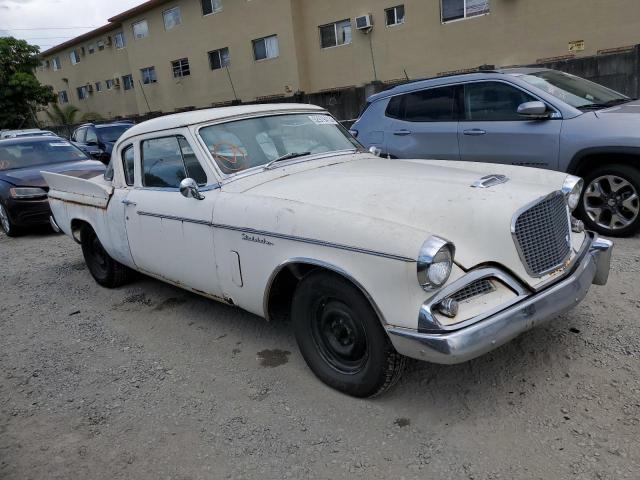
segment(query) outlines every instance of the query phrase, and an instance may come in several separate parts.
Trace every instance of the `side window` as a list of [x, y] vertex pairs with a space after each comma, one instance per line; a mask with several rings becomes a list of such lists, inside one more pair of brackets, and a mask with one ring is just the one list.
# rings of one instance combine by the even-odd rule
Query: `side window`
[[133, 145], [129, 145], [123, 150], [121, 154], [125, 181], [128, 186], [134, 186], [134, 150]]
[[109, 181], [113, 181], [114, 175], [114, 170], [112, 161], [111, 160], [108, 164], [106, 169], [104, 175], [105, 180]]
[[426, 90], [414, 92], [404, 95], [403, 104], [404, 108], [403, 117], [406, 121], [417, 122], [443, 122], [456, 120], [455, 109], [455, 87], [443, 87], [441, 88], [434, 88]]
[[81, 129], [76, 130], [75, 137], [75, 141], [81, 143], [85, 143], [86, 131], [88, 129], [84, 128], [79, 128]]
[[95, 129], [91, 128], [87, 128], [89, 129], [86, 129], [86, 136], [84, 144], [85, 143], [90, 143], [92, 142], [97, 144], [98, 142], [98, 138]]
[[182, 180], [187, 178], [187, 174], [201, 185], [206, 183], [206, 175], [185, 138], [181, 136], [172, 136], [142, 141], [142, 161], [143, 185], [147, 187], [178, 188]]
[[517, 114], [517, 109], [519, 105], [526, 102], [535, 101], [536, 99], [519, 89], [501, 82], [482, 82], [466, 84], [464, 88], [464, 99], [465, 119], [469, 121], [502, 121], [527, 120]]
[[401, 118], [401, 108], [403, 96], [402, 95], [398, 95], [391, 98], [387, 106], [385, 114], [388, 117], [399, 119]]

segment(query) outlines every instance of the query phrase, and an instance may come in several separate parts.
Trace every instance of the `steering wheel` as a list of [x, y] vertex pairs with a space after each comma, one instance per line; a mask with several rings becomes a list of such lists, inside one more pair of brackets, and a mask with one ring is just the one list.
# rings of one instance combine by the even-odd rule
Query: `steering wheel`
[[[235, 172], [243, 170], [247, 168], [246, 157], [242, 151], [237, 145], [227, 142], [221, 142], [212, 145], [210, 148], [212, 154], [215, 158], [220, 160], [221, 165], [220, 166], [230, 172]], [[218, 153], [223, 147], [227, 147], [226, 149], [231, 151], [233, 155], [232, 157]]]

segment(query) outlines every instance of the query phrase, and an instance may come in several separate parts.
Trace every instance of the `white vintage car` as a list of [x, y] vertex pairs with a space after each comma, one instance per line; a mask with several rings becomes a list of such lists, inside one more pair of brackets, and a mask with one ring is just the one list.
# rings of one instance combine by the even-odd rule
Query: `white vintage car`
[[381, 393], [398, 379], [407, 357], [444, 364], [463, 362], [486, 353], [540, 323], [568, 310], [584, 298], [591, 284], [606, 284], [613, 244], [588, 232], [570, 215], [579, 198], [582, 185], [580, 178], [545, 170], [476, 163], [382, 159], [366, 151], [323, 109], [309, 105], [286, 104], [230, 107], [170, 115], [135, 125], [118, 140], [106, 175], [89, 181], [46, 172], [53, 225], [80, 242], [88, 269], [101, 286], [119, 287], [132, 269], [221, 302], [237, 306], [265, 318], [290, 317], [302, 355], [313, 372], [328, 385], [354, 396], [367, 397]]

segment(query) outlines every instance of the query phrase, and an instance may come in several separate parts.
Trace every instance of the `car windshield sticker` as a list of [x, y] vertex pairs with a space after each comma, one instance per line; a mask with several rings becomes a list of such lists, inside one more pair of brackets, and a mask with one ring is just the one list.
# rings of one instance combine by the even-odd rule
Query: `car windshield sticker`
[[309, 119], [318, 125], [333, 125], [337, 124], [337, 121], [332, 117], [328, 115], [309, 115]]

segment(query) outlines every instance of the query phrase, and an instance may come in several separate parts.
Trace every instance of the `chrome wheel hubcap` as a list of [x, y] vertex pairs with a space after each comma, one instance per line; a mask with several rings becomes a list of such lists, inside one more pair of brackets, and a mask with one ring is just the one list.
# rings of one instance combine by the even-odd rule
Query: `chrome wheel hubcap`
[[637, 218], [640, 213], [640, 199], [634, 186], [627, 179], [614, 175], [606, 175], [594, 179], [587, 187], [583, 196], [583, 203], [584, 209], [589, 218], [600, 227], [611, 230], [619, 230], [632, 224]]
[[8, 215], [5, 210], [3, 206], [4, 205], [0, 205], [0, 223], [3, 229], [7, 234], [10, 230], [10, 224]]

